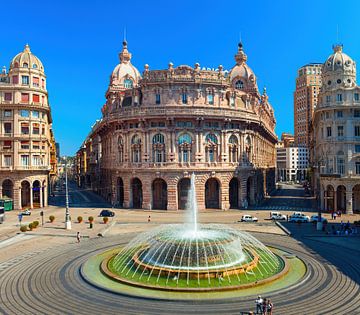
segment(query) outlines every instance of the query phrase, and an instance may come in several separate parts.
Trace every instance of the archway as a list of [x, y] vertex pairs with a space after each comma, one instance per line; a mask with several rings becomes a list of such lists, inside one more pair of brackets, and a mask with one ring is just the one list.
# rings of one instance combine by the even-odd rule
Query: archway
[[183, 178], [179, 180], [178, 185], [178, 208], [182, 210], [186, 209], [186, 205], [188, 198], [188, 194], [190, 187], [190, 179], [188, 178]]
[[247, 200], [248, 205], [253, 205], [255, 201], [255, 195], [254, 189], [255, 191], [254, 184], [254, 179], [253, 177], [249, 177], [247, 180], [247, 188], [246, 192]]
[[342, 185], [341, 185], [337, 187], [337, 193], [336, 197], [337, 201], [337, 210], [345, 213], [346, 209], [346, 187]]
[[239, 181], [237, 178], [233, 177], [229, 183], [229, 196], [230, 208], [236, 209], [239, 208], [239, 190], [240, 184], [239, 186]]
[[39, 208], [40, 206], [40, 193], [41, 185], [39, 181], [37, 180], [33, 182], [32, 195], [33, 193], [33, 207], [35, 208]]
[[327, 201], [326, 204], [326, 210], [332, 212], [330, 211], [334, 211], [334, 190], [333, 186], [329, 185], [328, 186], [326, 192], [326, 197], [325, 197]]
[[27, 181], [23, 181], [21, 184], [21, 204], [23, 208], [28, 207], [30, 207], [30, 183]]
[[7, 179], [3, 181], [2, 186], [2, 196], [4, 197], [13, 198], [13, 182], [9, 179]]
[[211, 178], [206, 181], [205, 186], [205, 207], [208, 208], [212, 208], [216, 209], [220, 208], [220, 200], [219, 196], [220, 188], [219, 182], [215, 178]]
[[152, 186], [152, 209], [165, 210], [167, 209], [167, 185], [166, 183], [163, 179], [159, 178], [153, 181]]
[[141, 181], [137, 178], [133, 178], [131, 186], [132, 190], [132, 208], [142, 209], [142, 200], [143, 199], [142, 192], [142, 185]]
[[121, 177], [118, 177], [117, 182], [117, 203], [118, 207], [122, 208], [123, 207], [124, 199], [124, 186], [123, 181]]
[[356, 213], [360, 212], [360, 184], [358, 184], [354, 186], [352, 192], [353, 190], [353, 212]]

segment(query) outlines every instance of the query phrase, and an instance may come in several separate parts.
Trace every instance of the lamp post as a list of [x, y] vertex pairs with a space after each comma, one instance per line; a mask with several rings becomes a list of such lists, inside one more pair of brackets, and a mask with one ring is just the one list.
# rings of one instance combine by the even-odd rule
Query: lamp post
[[[316, 224], [316, 228], [319, 232], [320, 231], [323, 229], [323, 224], [321, 216], [322, 213], [321, 208], [321, 202], [320, 197], [321, 199], [320, 192], [320, 186], [315, 190], [317, 191], [316, 196], [316, 205], [318, 209], [318, 219]], [[321, 168], [321, 164], [322, 160], [319, 160], [318, 165], [318, 172], [320, 178]]]
[[65, 178], [66, 202], [65, 222], [65, 229], [70, 230], [71, 228], [71, 223], [69, 209], [69, 204], [68, 187], [67, 170], [67, 165], [66, 156], [65, 158]]

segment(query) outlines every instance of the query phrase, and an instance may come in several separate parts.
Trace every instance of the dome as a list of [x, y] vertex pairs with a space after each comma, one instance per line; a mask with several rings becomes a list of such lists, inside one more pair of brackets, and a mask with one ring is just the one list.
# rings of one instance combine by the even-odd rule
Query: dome
[[41, 61], [35, 55], [31, 53], [30, 46], [26, 43], [24, 50], [15, 56], [12, 60], [10, 66], [10, 70], [21, 67], [22, 68], [28, 68], [39, 69], [40, 71], [44, 71], [43, 65]]
[[243, 50], [243, 46], [240, 42], [238, 46], [238, 51], [236, 55], [235, 56], [236, 64], [231, 70], [229, 75], [230, 81], [233, 85], [237, 85], [237, 81], [242, 80], [241, 82], [245, 81], [244, 83], [248, 82], [252, 85], [256, 85], [256, 77], [254, 73], [250, 67], [246, 64], [247, 58], [247, 56]]
[[322, 72], [323, 78], [323, 84], [326, 86], [335, 86], [340, 84], [346, 86], [350, 87], [354, 85], [356, 80], [356, 64], [347, 54], [343, 53], [343, 45], [333, 45], [333, 54], [331, 54], [323, 65]]
[[138, 84], [139, 79], [141, 79], [141, 76], [139, 72], [136, 67], [131, 64], [131, 54], [127, 48], [127, 43], [128, 42], [124, 41], [122, 50], [119, 54], [120, 63], [116, 66], [112, 73], [111, 84], [116, 85], [121, 85], [127, 88], [132, 88], [133, 86]]

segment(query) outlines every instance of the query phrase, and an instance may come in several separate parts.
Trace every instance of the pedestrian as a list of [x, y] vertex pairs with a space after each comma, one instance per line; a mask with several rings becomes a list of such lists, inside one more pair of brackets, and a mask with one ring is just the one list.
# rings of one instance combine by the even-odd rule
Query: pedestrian
[[260, 295], [259, 295], [255, 302], [256, 304], [256, 314], [262, 314], [262, 308], [263, 300]]
[[263, 299], [262, 310], [262, 315], [267, 315], [267, 299], [265, 298]]
[[334, 210], [333, 216], [334, 220], [336, 220], [337, 214]]
[[149, 224], [151, 220], [151, 216], [149, 214], [148, 218], [148, 222]]
[[77, 243], [80, 243], [80, 232], [77, 232], [76, 239], [77, 237]]
[[267, 315], [272, 315], [273, 307], [273, 302], [272, 304], [270, 300], [268, 300], [267, 303]]

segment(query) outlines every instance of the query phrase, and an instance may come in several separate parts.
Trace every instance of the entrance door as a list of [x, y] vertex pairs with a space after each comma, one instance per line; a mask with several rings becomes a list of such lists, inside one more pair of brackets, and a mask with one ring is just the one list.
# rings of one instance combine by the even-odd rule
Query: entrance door
[[239, 208], [239, 182], [237, 178], [232, 178], [229, 184], [229, 194], [230, 208], [235, 209]]
[[133, 208], [141, 209], [142, 207], [142, 185], [141, 181], [137, 178], [134, 178], [132, 182], [132, 194], [133, 204]]
[[167, 208], [167, 186], [166, 182], [162, 179], [155, 179], [153, 182], [152, 187], [153, 207], [153, 209], [164, 210], [168, 209]]
[[208, 208], [220, 208], [219, 205], [219, 184], [217, 180], [213, 178], [209, 178], [211, 179], [208, 179], [205, 185], [205, 207]]
[[178, 183], [178, 208], [182, 210], [186, 209], [186, 204], [188, 199], [188, 195], [190, 188], [190, 179], [188, 178], [182, 178]]
[[122, 178], [119, 177], [117, 180], [117, 199], [118, 207], [122, 208], [123, 207], [124, 197], [124, 187]]

